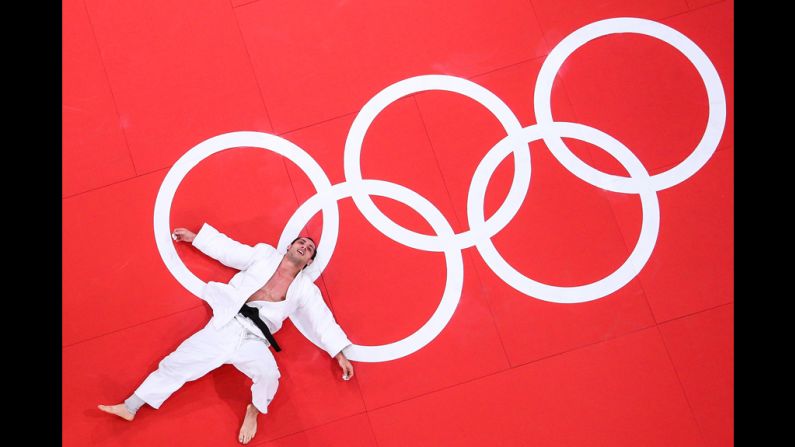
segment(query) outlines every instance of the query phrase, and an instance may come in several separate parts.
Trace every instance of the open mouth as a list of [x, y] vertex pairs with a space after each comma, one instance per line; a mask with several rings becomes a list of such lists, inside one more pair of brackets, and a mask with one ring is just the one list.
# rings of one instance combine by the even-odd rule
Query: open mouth
[[304, 251], [303, 249], [298, 249], [297, 252], [302, 256], [303, 256], [305, 252]]

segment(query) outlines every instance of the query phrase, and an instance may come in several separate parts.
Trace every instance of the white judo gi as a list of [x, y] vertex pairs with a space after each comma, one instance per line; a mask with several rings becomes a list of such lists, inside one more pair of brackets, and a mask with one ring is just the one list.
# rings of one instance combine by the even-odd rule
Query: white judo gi
[[[268, 244], [260, 243], [253, 247], [233, 240], [205, 222], [192, 243], [199, 250], [227, 266], [240, 270], [228, 283], [208, 282], [203, 290], [201, 298], [208, 302], [213, 311], [213, 316], [206, 326], [181, 343], [176, 350], [161, 360], [157, 369], [148, 376], [134, 393], [153, 408], [158, 408], [169, 396], [186, 382], [197, 379], [223, 364], [231, 364], [252, 379], [252, 402], [260, 412], [265, 413], [278, 388], [279, 370], [265, 337], [252, 321], [238, 314], [240, 308], [252, 294], [263, 286], [276, 270], [284, 254]], [[288, 288], [285, 300], [280, 302], [252, 301], [247, 304], [258, 308], [259, 315], [274, 335], [288, 316], [307, 338], [333, 357], [352, 343], [337, 323], [322, 297], [319, 289], [308, 275], [301, 271]]]

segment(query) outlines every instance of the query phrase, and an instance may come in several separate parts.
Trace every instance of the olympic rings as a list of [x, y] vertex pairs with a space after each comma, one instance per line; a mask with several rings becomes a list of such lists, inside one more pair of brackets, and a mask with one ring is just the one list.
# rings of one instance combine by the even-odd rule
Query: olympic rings
[[[187, 173], [205, 158], [220, 151], [237, 147], [255, 147], [274, 151], [294, 162], [312, 181], [317, 193], [298, 207], [281, 234], [278, 246], [287, 245], [317, 211], [323, 211], [323, 229], [317, 259], [306, 270], [313, 280], [321, 274], [334, 252], [339, 229], [338, 200], [351, 197], [363, 216], [382, 234], [408, 247], [445, 254], [447, 274], [445, 289], [435, 312], [423, 326], [402, 340], [379, 346], [352, 345], [344, 351], [351, 360], [370, 362], [389, 361], [412, 354], [431, 342], [446, 326], [458, 305], [463, 283], [462, 249], [474, 246], [495, 274], [516, 290], [530, 297], [557, 303], [579, 303], [601, 298], [618, 290], [638, 275], [650, 257], [656, 243], [660, 219], [657, 192], [682, 182], [697, 172], [714, 153], [724, 130], [726, 115], [725, 95], [717, 72], [705, 53], [683, 34], [658, 22], [635, 18], [615, 18], [595, 22], [578, 29], [564, 39], [550, 52], [540, 70], [534, 94], [534, 107], [538, 123], [523, 128], [508, 106], [490, 91], [471, 81], [447, 75], [423, 75], [402, 80], [383, 89], [364, 105], [352, 124], [345, 144], [344, 167], [346, 181], [332, 185], [319, 165], [300, 147], [278, 136], [260, 132], [232, 132], [210, 138], [190, 149], [170, 169], [159, 190], [154, 209], [154, 232], [158, 250], [166, 266], [179, 283], [198, 297], [205, 284], [188, 270], [177, 254], [170, 236], [169, 213], [176, 189]], [[567, 57], [591, 39], [615, 33], [639, 33], [665, 41], [682, 52], [694, 66], [704, 82], [709, 102], [709, 116], [704, 136], [690, 155], [679, 164], [662, 173], [651, 175], [630, 149], [602, 131], [580, 124], [554, 121], [551, 114], [550, 95], [555, 76]], [[521, 207], [529, 187], [531, 169], [529, 143], [542, 138], [556, 159], [578, 178], [600, 188], [615, 192], [639, 195], [642, 207], [642, 226], [636, 246], [623, 264], [611, 274], [590, 284], [571, 287], [554, 286], [534, 281], [514, 269], [496, 250], [490, 239], [511, 221]], [[362, 178], [360, 162], [362, 142], [369, 127], [377, 115], [393, 102], [409, 94], [430, 90], [442, 90], [461, 94], [475, 100], [492, 112], [507, 132], [506, 136], [486, 152], [473, 175], [467, 198], [468, 231], [456, 234], [441, 212], [428, 200], [410, 189], [390, 182]], [[575, 138], [603, 148], [624, 167], [630, 177], [609, 175], [584, 163], [567, 148], [561, 137]], [[412, 207], [431, 225], [436, 235], [420, 234], [402, 227], [383, 214], [372, 201], [371, 195], [387, 197]], [[486, 187], [497, 166], [511, 153], [514, 157], [514, 178], [506, 199], [487, 221], [484, 217], [484, 203]]]

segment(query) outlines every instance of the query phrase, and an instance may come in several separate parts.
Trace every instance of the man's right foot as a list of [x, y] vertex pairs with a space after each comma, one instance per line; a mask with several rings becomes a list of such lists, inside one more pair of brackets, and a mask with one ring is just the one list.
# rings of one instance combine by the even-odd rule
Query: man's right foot
[[128, 421], [132, 421], [134, 419], [135, 415], [127, 409], [127, 407], [123, 404], [119, 404], [110, 406], [102, 405], [98, 405], [98, 408], [102, 411], [118, 416]]

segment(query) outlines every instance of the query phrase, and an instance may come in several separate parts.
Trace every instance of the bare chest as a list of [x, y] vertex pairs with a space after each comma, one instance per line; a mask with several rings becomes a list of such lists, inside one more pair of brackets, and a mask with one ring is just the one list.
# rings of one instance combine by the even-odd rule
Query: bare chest
[[291, 276], [282, 274], [281, 275], [277, 270], [263, 286], [252, 294], [247, 300], [247, 302], [254, 301], [262, 301], [279, 302], [285, 300], [287, 291], [293, 279]]

